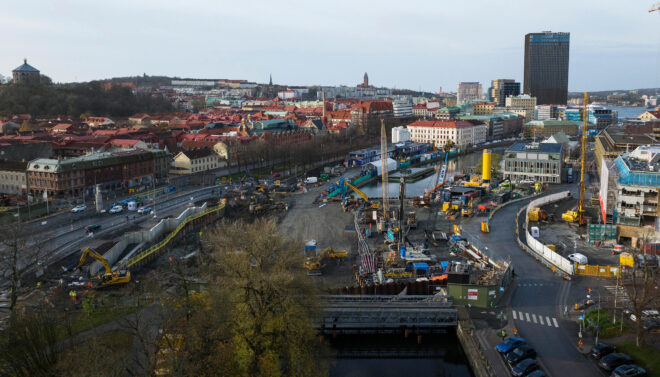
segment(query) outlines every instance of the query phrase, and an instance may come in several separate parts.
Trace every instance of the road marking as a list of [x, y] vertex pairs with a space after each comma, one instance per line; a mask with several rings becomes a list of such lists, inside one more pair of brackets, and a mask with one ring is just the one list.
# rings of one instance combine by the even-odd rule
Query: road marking
[[537, 323], [537, 319], [535, 314], [532, 314], [532, 318], [534, 323]]
[[542, 282], [540, 285], [539, 283], [539, 286], [543, 286]]
[[557, 322], [555, 318], [554, 317], [552, 318], [554, 325], [554, 326], [558, 328], [559, 327]]
[[516, 311], [514, 310], [512, 311], [513, 319], [516, 320], [517, 320]]
[[531, 322], [530, 321], [529, 313], [525, 313], [526, 318], [527, 322]]
[[547, 325], [550, 326], [552, 326], [550, 319], [550, 317], [548, 316], [546, 316]]
[[519, 311], [518, 314], [519, 312], [519, 316], [520, 320], [524, 320], [523, 316], [523, 312]]
[[543, 321], [543, 316], [539, 315], [539, 322], [542, 326], [544, 324]]

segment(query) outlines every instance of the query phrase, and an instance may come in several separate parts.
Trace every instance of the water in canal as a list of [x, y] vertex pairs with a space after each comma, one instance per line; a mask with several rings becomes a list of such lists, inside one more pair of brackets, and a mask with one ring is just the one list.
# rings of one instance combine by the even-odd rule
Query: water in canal
[[[447, 175], [448, 179], [457, 174], [473, 168], [482, 160], [482, 151], [478, 151], [473, 153], [461, 156], [448, 162]], [[424, 195], [425, 189], [431, 189], [435, 182], [435, 174], [433, 174], [416, 182], [406, 184], [406, 197], [410, 197]], [[380, 180], [360, 188], [368, 197], [382, 197], [382, 185]], [[389, 193], [390, 197], [398, 197], [399, 189], [399, 183], [389, 182]], [[492, 153], [497, 154], [503, 154], [505, 147], [492, 148]], [[411, 168], [411, 172], [413, 172], [426, 168], [427, 166]], [[429, 165], [434, 166], [438, 164], [442, 165], [442, 161]], [[390, 173], [397, 176], [400, 173]]]
[[343, 336], [331, 342], [333, 349], [336, 353], [336, 357], [330, 364], [330, 377], [368, 377], [372, 376], [385, 377], [413, 376], [418, 377], [468, 377], [472, 376], [466, 357], [454, 333], [450, 332], [446, 334], [424, 336], [421, 344], [416, 344], [416, 336], [406, 340], [400, 335], [367, 335]]

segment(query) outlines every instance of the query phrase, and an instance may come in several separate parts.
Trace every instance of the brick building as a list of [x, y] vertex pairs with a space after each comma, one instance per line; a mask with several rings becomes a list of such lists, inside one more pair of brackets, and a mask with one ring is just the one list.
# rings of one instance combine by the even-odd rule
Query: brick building
[[393, 117], [393, 109], [391, 101], [360, 101], [358, 104], [354, 105], [351, 111], [351, 119], [353, 126], [357, 127], [362, 133], [366, 133], [369, 131], [374, 132], [374, 129], [380, 130], [380, 119], [387, 119]]

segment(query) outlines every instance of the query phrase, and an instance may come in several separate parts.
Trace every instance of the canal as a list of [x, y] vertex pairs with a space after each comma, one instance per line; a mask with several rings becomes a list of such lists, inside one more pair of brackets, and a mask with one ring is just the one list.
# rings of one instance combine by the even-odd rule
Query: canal
[[331, 346], [337, 357], [330, 363], [330, 377], [366, 377], [370, 376], [389, 377], [407, 376], [426, 377], [468, 377], [473, 376], [464, 353], [456, 336], [452, 331], [446, 334], [424, 336], [421, 344], [417, 344], [416, 336], [406, 339], [401, 335], [363, 335], [341, 336], [336, 339], [331, 340]]
[[[478, 151], [452, 159], [448, 162], [447, 171], [447, 178], [450, 179], [455, 175], [473, 168], [481, 161], [482, 155], [482, 151]], [[424, 195], [425, 190], [433, 188], [436, 179], [435, 173], [414, 183], [406, 183], [406, 196], [409, 197]], [[371, 198], [382, 197], [382, 186], [381, 181], [377, 181], [360, 188], [365, 194]], [[398, 197], [399, 189], [399, 183], [389, 182], [389, 197]], [[412, 173], [423, 169], [429, 166], [442, 165], [442, 162], [432, 163], [434, 164], [411, 168]], [[505, 149], [504, 147], [492, 148], [492, 153], [502, 155]], [[398, 175], [401, 173], [397, 172], [389, 174], [393, 175]]]

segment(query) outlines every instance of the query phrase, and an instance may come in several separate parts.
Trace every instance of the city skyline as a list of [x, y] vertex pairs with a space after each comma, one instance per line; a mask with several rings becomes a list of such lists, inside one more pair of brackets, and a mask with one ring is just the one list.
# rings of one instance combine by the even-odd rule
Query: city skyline
[[[492, 2], [444, 5], [415, 3], [355, 4], [341, 1], [331, 8], [302, 2], [281, 7], [264, 1], [259, 7], [232, 3], [231, 8], [200, 0], [186, 4], [185, 8], [170, 2], [145, 1], [137, 3], [122, 1], [111, 4], [88, 4], [77, 1], [65, 1], [49, 4], [33, 1], [7, 4], [4, 10], [7, 21], [0, 28], [7, 35], [16, 35], [10, 43], [5, 43], [0, 62], [0, 74], [7, 76], [25, 59], [56, 82], [84, 81], [145, 74], [197, 78], [231, 78], [267, 83], [271, 73], [275, 84], [302, 85], [357, 85], [365, 71], [369, 72], [371, 83], [376, 86], [437, 92], [439, 87], [454, 93], [460, 81], [479, 81], [485, 90], [493, 79], [510, 78], [523, 83], [524, 34], [548, 30], [571, 32], [569, 91], [627, 89], [660, 87], [660, 37], [657, 32], [657, 14], [647, 14], [649, 4], [640, 2], [632, 6], [611, 1], [574, 4], [564, 0], [554, 3], [513, 1], [504, 10]], [[627, 25], [623, 29], [612, 28], [612, 24]]]

